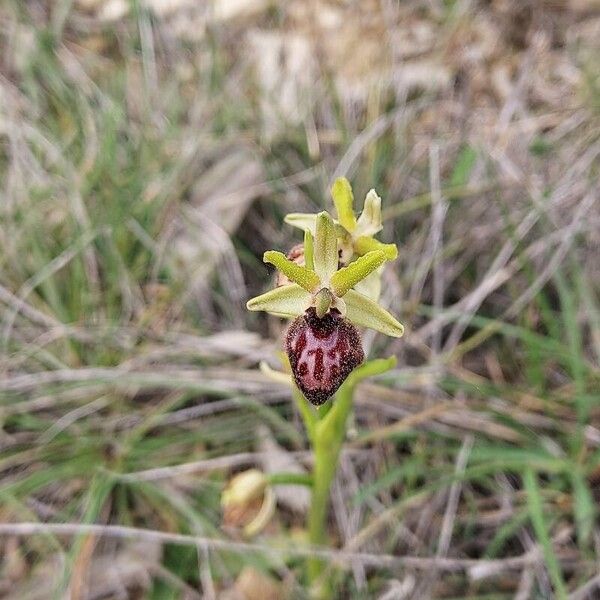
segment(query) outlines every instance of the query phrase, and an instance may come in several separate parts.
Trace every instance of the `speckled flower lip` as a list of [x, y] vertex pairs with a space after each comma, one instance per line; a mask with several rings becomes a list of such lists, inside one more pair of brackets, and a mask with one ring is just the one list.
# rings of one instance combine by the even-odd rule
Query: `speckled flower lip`
[[316, 309], [311, 307], [303, 315], [296, 318], [289, 327], [286, 336], [286, 349], [295, 383], [309, 401], [316, 406], [321, 406], [334, 394], [353, 369], [363, 362], [364, 355], [359, 334], [356, 328], [334, 308], [320, 319], [316, 313]]

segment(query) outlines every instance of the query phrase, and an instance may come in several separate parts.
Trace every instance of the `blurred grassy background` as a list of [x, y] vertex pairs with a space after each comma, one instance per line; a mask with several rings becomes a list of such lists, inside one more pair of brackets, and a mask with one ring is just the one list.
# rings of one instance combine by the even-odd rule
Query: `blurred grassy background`
[[39, 535], [20, 535], [16, 523], [92, 523], [232, 541], [241, 539], [238, 516], [222, 519], [219, 494], [233, 473], [253, 465], [268, 472], [302, 470], [309, 462], [305, 435], [286, 389], [259, 373], [260, 359], [276, 365], [283, 323], [244, 311], [245, 300], [270, 285], [272, 274], [260, 261], [266, 248], [287, 249], [300, 240], [281, 220], [286, 212], [330, 208], [329, 184], [336, 175], [352, 180], [358, 203], [371, 186], [383, 196], [386, 220], [382, 240], [398, 242], [401, 257], [386, 271], [383, 300], [408, 327], [403, 340], [364, 334], [369, 356], [398, 356], [397, 370], [359, 389], [355, 419], [332, 497], [330, 533], [341, 572], [336, 578], [340, 598], [596, 598], [600, 597], [598, 503], [600, 492], [600, 11], [596, 0], [391, 1], [143, 0], [3, 0], [0, 6], [0, 594], [2, 598], [304, 598], [300, 553], [306, 500], [300, 491], [278, 490], [278, 510], [268, 527], [241, 552], [196, 541], [137, 535], [59, 535], [40, 524]]

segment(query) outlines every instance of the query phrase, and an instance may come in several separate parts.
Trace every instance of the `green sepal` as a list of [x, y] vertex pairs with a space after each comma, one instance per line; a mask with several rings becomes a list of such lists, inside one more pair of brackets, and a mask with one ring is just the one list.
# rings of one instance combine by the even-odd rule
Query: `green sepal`
[[284, 219], [285, 223], [303, 230], [304, 231], [310, 231], [314, 235], [316, 231], [316, 227], [317, 215], [312, 213], [291, 213], [286, 215]]
[[344, 297], [347, 309], [346, 316], [350, 321], [357, 325], [367, 327], [383, 333], [392, 337], [402, 337], [404, 330], [403, 325], [398, 321], [391, 314], [376, 303], [365, 296], [354, 290], [349, 290]]
[[381, 294], [381, 288], [382, 286], [381, 279], [383, 267], [380, 267], [354, 286], [354, 289], [358, 292], [366, 296], [375, 302], [378, 302]]
[[338, 177], [335, 181], [332, 187], [331, 192], [336, 209], [339, 222], [347, 231], [352, 232], [356, 228], [357, 222], [353, 210], [353, 194], [351, 186], [348, 180], [344, 177]]
[[398, 250], [396, 244], [385, 244], [369, 236], [360, 236], [354, 242], [354, 251], [361, 256], [371, 251], [378, 250], [384, 252], [387, 260], [391, 261], [396, 259], [398, 255]]
[[282, 316], [294, 317], [303, 314], [310, 304], [312, 295], [296, 283], [278, 287], [252, 299], [247, 302], [247, 309], [253, 311], [263, 311]]
[[323, 285], [327, 286], [332, 275], [337, 271], [338, 263], [337, 238], [333, 221], [331, 217], [327, 212], [323, 211], [317, 215], [316, 233], [314, 244], [314, 269], [320, 280]]
[[348, 265], [337, 271], [331, 278], [331, 286], [336, 296], [342, 297], [359, 282], [365, 278], [379, 267], [386, 259], [385, 253], [379, 250], [375, 250], [367, 253]]
[[319, 276], [312, 270], [302, 266], [288, 259], [283, 253], [276, 251], [268, 251], [264, 253], [263, 260], [264, 262], [272, 264], [292, 281], [300, 286], [309, 292], [313, 292], [320, 284]]

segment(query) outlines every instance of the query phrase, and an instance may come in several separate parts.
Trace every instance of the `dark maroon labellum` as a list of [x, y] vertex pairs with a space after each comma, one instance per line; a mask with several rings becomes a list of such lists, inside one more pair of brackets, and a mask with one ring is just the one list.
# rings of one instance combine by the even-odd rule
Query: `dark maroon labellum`
[[295, 382], [308, 400], [315, 406], [321, 406], [334, 394], [353, 369], [363, 362], [364, 355], [359, 334], [356, 328], [335, 309], [331, 310], [321, 318], [317, 316], [315, 308], [311, 308], [292, 322], [286, 334], [286, 348]]

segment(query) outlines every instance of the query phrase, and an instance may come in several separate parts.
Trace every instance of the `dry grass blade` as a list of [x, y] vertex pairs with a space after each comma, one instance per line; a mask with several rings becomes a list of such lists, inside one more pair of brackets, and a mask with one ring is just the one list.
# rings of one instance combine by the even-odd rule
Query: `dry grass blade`
[[91, 534], [96, 536], [141, 541], [166, 543], [189, 546], [204, 546], [212, 550], [227, 551], [239, 553], [263, 553], [279, 560], [283, 552], [298, 557], [314, 556], [336, 562], [339, 568], [356, 561], [373, 568], [409, 568], [423, 570], [437, 569], [452, 572], [475, 568], [488, 570], [495, 573], [520, 569], [536, 564], [540, 559], [540, 552], [531, 552], [525, 555], [501, 560], [486, 560], [451, 558], [431, 558], [333, 550], [315, 547], [275, 548], [259, 544], [179, 534], [129, 527], [109, 525], [90, 525], [75, 523], [58, 524], [54, 523], [13, 523], [0, 525], [0, 536], [7, 535], [25, 537], [36, 535], [51, 535], [71, 537], [82, 534]]

